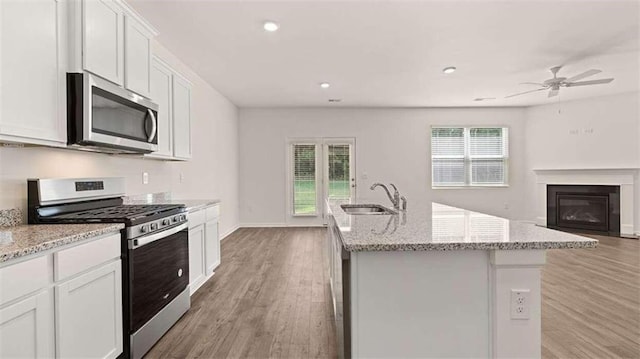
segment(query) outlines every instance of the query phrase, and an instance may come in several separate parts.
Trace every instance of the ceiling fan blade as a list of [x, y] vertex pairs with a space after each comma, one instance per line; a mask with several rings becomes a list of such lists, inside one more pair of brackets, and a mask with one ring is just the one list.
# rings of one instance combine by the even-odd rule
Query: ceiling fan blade
[[559, 88], [552, 88], [549, 92], [548, 96], [549, 98], [557, 96], [559, 92]]
[[521, 84], [535, 85], [539, 86], [543, 86], [545, 85], [541, 83], [527, 82], [523, 82], [519, 84], [523, 85]]
[[524, 92], [511, 95], [505, 97], [505, 98], [509, 98], [521, 95], [530, 93], [539, 91], [546, 90], [546, 88], [541, 88], [537, 89]]
[[605, 79], [593, 80], [588, 81], [576, 82], [570, 82], [566, 84], [567, 87], [584, 86], [589, 85], [604, 84], [612, 82], [615, 79], [611, 78], [610, 78]]
[[576, 81], [592, 76], [601, 72], [603, 71], [595, 69], [590, 69], [592, 70], [589, 70], [580, 74], [574, 76], [565, 80], [567, 82], [572, 82]]

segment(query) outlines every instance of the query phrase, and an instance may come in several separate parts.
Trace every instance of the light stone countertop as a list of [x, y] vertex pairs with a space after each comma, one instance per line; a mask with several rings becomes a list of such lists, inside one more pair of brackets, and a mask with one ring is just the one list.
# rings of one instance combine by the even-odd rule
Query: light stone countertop
[[339, 205], [352, 202], [345, 200], [329, 200], [327, 203], [330, 213], [339, 227], [344, 249], [348, 251], [416, 251], [439, 250], [512, 250], [578, 248], [596, 248], [598, 241], [590, 238], [537, 226], [532, 223], [511, 220], [433, 202], [417, 203], [409, 203], [409, 209], [396, 215], [350, 215], [345, 213]]
[[142, 199], [128, 200], [126, 204], [185, 204], [187, 212], [192, 212], [220, 203], [220, 199], [207, 199], [185, 200], [179, 200], [160, 198], [151, 198], [147, 199]]
[[0, 227], [0, 263], [62, 246], [93, 237], [111, 233], [118, 233], [124, 226], [124, 224], [118, 223], [106, 223], [104, 224], [51, 224], [21, 225], [10, 227]]

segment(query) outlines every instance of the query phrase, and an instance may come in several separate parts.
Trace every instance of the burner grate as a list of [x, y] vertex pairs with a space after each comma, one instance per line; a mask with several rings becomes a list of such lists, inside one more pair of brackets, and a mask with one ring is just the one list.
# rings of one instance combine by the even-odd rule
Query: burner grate
[[120, 205], [122, 206], [108, 207], [76, 212], [74, 212], [50, 217], [56, 219], [86, 219], [90, 220], [109, 219], [131, 219], [131, 218], [147, 216], [181, 207], [178, 205]]

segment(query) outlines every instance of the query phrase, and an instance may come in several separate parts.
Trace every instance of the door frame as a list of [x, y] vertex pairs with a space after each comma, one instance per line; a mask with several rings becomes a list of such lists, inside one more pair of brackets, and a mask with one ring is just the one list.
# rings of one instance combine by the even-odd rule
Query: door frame
[[325, 204], [325, 200], [328, 196], [329, 177], [328, 148], [329, 145], [349, 145], [349, 159], [350, 165], [349, 171], [350, 193], [350, 198], [352, 202], [356, 202], [357, 190], [356, 165], [355, 154], [355, 146], [356, 142], [355, 137], [339, 137], [334, 138], [322, 138], [322, 163], [323, 167], [322, 180], [322, 189], [321, 193], [322, 203], [322, 212], [323, 224], [327, 225], [327, 214], [328, 210]]
[[[357, 190], [356, 171], [356, 137], [292, 137], [286, 139], [286, 174], [285, 178], [286, 208], [286, 222], [288, 226], [315, 226], [326, 225], [326, 217], [327, 209], [325, 203], [325, 197], [328, 191], [327, 187], [328, 185], [328, 151], [327, 146], [333, 144], [346, 144], [350, 145], [350, 175], [353, 187], [351, 187], [352, 201], [355, 200]], [[295, 215], [293, 212], [293, 154], [292, 149], [294, 144], [307, 144], [316, 146], [315, 164], [316, 174], [316, 213], [308, 215]]]

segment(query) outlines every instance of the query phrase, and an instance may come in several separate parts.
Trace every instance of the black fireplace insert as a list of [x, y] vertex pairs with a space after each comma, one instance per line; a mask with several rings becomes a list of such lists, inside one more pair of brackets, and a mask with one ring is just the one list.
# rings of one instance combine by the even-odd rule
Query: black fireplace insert
[[620, 186], [586, 185], [547, 185], [547, 227], [557, 229], [573, 231], [582, 230], [598, 232], [614, 235], [619, 235], [620, 231]]

